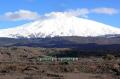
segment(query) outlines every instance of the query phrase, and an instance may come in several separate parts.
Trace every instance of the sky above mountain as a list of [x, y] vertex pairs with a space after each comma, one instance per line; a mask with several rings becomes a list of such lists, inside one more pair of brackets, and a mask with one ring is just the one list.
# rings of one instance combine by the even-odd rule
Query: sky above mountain
[[41, 20], [45, 18], [52, 17], [54, 16], [51, 14], [57, 14], [59, 11], [62, 14], [70, 15], [82, 18], [84, 18], [97, 21], [100, 22], [113, 26], [118, 27], [120, 28], [120, 4], [119, 6], [120, 0], [4, 0], [0, 1], [0, 27], [1, 29], [8, 28], [20, 25], [37, 20]]

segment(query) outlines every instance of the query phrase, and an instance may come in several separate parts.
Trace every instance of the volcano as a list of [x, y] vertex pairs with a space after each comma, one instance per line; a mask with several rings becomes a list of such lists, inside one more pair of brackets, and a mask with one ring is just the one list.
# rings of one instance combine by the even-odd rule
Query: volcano
[[3, 29], [0, 30], [0, 37], [17, 38], [21, 37], [28, 38], [38, 38], [53, 37], [70, 36], [74, 36], [89, 37], [93, 37], [107, 35], [113, 35], [120, 34], [120, 28], [116, 28], [108, 25], [91, 20], [86, 19], [73, 16], [67, 15], [60, 13], [56, 13], [58, 14], [53, 14], [54, 16], [48, 18], [42, 19], [44, 20], [39, 20], [29, 23], [19, 26], [13, 28]]

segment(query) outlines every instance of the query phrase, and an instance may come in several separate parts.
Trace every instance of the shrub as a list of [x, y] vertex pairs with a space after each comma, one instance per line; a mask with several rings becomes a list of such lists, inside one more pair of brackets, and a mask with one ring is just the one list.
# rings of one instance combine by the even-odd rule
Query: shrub
[[106, 60], [111, 60], [115, 59], [115, 56], [111, 54], [108, 54], [102, 58]]

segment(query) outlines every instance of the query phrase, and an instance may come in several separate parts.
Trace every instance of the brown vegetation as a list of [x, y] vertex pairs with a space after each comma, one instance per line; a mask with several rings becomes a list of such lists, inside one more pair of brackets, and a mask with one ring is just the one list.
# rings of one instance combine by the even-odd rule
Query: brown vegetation
[[[1, 47], [0, 50], [0, 79], [120, 79], [120, 58], [110, 54], [104, 56], [98, 57], [89, 57], [91, 56], [85, 57], [79, 57], [79, 60], [77, 61], [56, 61], [52, 62], [48, 61], [42, 62], [36, 60], [36, 58], [42, 56], [47, 56], [45, 55], [51, 56], [55, 54], [55, 52], [58, 53], [70, 50], [70, 49], [65, 48], [63, 49], [55, 49], [49, 48], [51, 49], [42, 48], [38, 48], [20, 47]], [[75, 76], [76, 78], [72, 77]]]

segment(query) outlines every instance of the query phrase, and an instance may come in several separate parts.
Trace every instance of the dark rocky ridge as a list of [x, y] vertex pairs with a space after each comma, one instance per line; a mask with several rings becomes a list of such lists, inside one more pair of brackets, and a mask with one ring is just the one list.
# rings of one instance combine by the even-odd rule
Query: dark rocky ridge
[[102, 50], [100, 49], [104, 50], [102, 49], [110, 50], [108, 49], [113, 50], [120, 50], [120, 39], [119, 34], [118, 36], [112, 37], [105, 36], [97, 37], [76, 37], [78, 36], [74, 37], [76, 36], [72, 37], [57, 37], [49, 38], [51, 37], [43, 38], [0, 38], [0, 46], [10, 47], [11, 46], [21, 46], [36, 47], [52, 48], [78, 48], [82, 50], [94, 50], [92, 49], [97, 50], [99, 49]]

